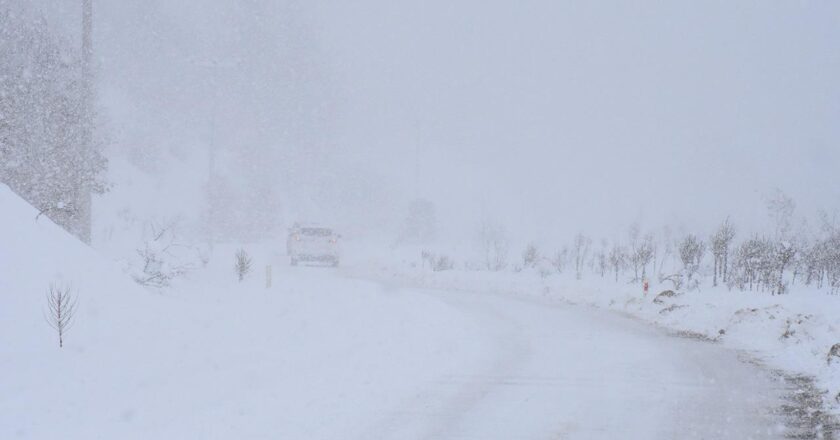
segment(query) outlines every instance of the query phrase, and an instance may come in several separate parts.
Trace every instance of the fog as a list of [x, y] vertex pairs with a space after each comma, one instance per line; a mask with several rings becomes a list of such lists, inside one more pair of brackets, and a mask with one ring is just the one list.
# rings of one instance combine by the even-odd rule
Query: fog
[[776, 186], [791, 194], [806, 209], [837, 207], [840, 186], [833, 176], [840, 161], [837, 120], [840, 100], [836, 80], [840, 67], [838, 10], [795, 4], [678, 3], [640, 7], [618, 4], [532, 1], [520, 2], [426, 2], [410, 5], [368, 1], [365, 8], [336, 1], [320, 7], [322, 36], [333, 54], [333, 67], [350, 91], [349, 112], [342, 120], [341, 139], [397, 175], [413, 177], [402, 165], [420, 151], [419, 192], [449, 205], [450, 213], [484, 204], [511, 223], [542, 231], [587, 228], [613, 232], [636, 220], [654, 225], [668, 223], [701, 227], [730, 213], [752, 223], [764, 216], [763, 199]]
[[[483, 1], [269, 1], [128, 1], [95, 3], [95, 47], [99, 101], [107, 124], [112, 162], [126, 161], [151, 176], [167, 176], [168, 198], [149, 202], [196, 210], [210, 170], [233, 181], [238, 191], [255, 194], [258, 201], [241, 209], [262, 209], [266, 197], [278, 200], [277, 214], [286, 225], [300, 217], [343, 223], [358, 230], [399, 229], [410, 200], [420, 197], [435, 202], [440, 229], [451, 237], [467, 234], [485, 217], [523, 236], [565, 239], [578, 231], [607, 235], [621, 234], [632, 221], [653, 229], [663, 225], [707, 231], [727, 215], [753, 228], [765, 225], [764, 200], [778, 188], [791, 196], [804, 214], [840, 208], [840, 181], [835, 177], [840, 159], [840, 85], [840, 5], [793, 2], [716, 2], [631, 5], [623, 2]], [[73, 39], [76, 6], [42, 4]]]

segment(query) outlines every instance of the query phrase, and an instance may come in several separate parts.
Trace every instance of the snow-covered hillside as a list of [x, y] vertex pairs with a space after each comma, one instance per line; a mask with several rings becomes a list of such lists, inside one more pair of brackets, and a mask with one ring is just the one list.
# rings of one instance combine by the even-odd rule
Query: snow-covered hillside
[[[275, 273], [275, 285], [268, 290], [257, 275], [239, 284], [233, 275], [232, 260], [222, 259], [191, 279], [182, 290], [162, 293], [140, 288], [118, 268], [44, 218], [5, 187], [0, 187], [0, 372], [0, 438], [54, 439], [59, 438], [179, 439], [188, 438], [362, 438], [367, 425], [427, 381], [447, 371], [459, 370], [464, 362], [479, 363], [483, 337], [474, 326], [437, 301], [420, 296], [396, 299], [393, 294], [367, 282], [340, 281], [320, 270]], [[50, 282], [71, 287], [78, 299], [78, 310], [62, 349], [54, 331], [45, 323], [46, 295]], [[476, 343], [458, 345], [459, 357], [450, 359], [447, 354], [455, 349], [448, 339], [453, 333]]]

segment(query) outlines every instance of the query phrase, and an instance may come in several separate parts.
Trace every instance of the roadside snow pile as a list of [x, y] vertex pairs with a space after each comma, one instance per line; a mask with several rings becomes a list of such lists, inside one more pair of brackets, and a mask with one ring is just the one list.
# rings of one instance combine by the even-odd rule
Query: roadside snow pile
[[729, 348], [746, 352], [768, 367], [789, 373], [810, 376], [815, 379], [815, 385], [823, 391], [823, 406], [836, 415], [840, 415], [840, 344], [840, 305], [840, 297], [811, 290], [794, 290], [787, 294], [774, 296], [766, 293], [749, 293], [730, 291], [723, 287], [686, 292], [673, 292], [670, 285], [651, 284], [647, 296], [640, 285], [618, 284], [603, 278], [578, 280], [570, 273], [547, 275], [537, 269], [526, 269], [519, 272], [454, 270], [439, 272], [430, 270], [415, 262], [407, 263], [404, 255], [396, 255], [388, 263], [372, 264], [370, 259], [350, 269], [362, 277], [379, 278], [397, 278], [408, 285], [435, 288], [526, 295], [537, 295], [564, 302], [610, 309], [633, 316], [678, 334], [723, 344]]

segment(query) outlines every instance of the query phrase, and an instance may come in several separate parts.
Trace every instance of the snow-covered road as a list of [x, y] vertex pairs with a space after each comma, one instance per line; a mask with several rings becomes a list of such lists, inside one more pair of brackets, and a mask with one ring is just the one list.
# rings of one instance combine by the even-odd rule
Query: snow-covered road
[[779, 405], [781, 386], [760, 369], [739, 361], [736, 354], [711, 344], [668, 336], [628, 318], [583, 307], [552, 304], [510, 296], [402, 287], [389, 280], [359, 280], [332, 269], [283, 267], [275, 272], [275, 285], [267, 290], [258, 276], [237, 284], [227, 266], [211, 267], [162, 296], [114, 283], [83, 284], [83, 309], [63, 351], [54, 346], [50, 330], [27, 316], [39, 317], [40, 298], [6, 296], [5, 310], [17, 319], [0, 322], [7, 337], [0, 348], [0, 438], [241, 439], [672, 439], [677, 438], [736, 439], [781, 437], [783, 428], [770, 412]]
[[460, 292], [401, 289], [397, 293], [404, 296], [421, 295], [431, 297], [456, 311], [462, 319], [477, 323], [482, 338], [476, 339], [452, 333], [451, 338], [462, 346], [452, 353], [472, 353], [471, 346], [480, 345], [480, 360], [459, 371], [449, 371], [421, 385], [421, 391], [393, 410], [371, 432], [375, 438], [536, 439], [580, 438], [589, 439], [672, 439], [676, 438], [737, 439], [782, 437], [782, 428], [769, 412], [779, 404], [780, 385], [760, 370], [739, 361], [734, 353], [697, 341], [670, 337], [629, 319], [591, 309], [550, 304], [503, 296]]

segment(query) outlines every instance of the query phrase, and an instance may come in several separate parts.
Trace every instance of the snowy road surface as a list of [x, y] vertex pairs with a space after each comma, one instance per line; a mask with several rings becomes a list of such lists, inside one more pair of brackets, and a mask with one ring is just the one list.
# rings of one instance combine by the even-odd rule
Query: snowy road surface
[[443, 374], [421, 386], [422, 391], [394, 410], [372, 432], [374, 438], [532, 439], [593, 438], [672, 439], [676, 438], [737, 439], [782, 437], [781, 427], [767, 412], [777, 403], [778, 385], [753, 367], [741, 363], [734, 354], [708, 344], [666, 336], [631, 320], [589, 309], [546, 304], [508, 297], [459, 292], [400, 290], [399, 295], [428, 295], [456, 310], [462, 319], [477, 323], [479, 338], [450, 335], [463, 349], [453, 350], [453, 355], [469, 353], [465, 346], [479, 344], [478, 362], [467, 362], [468, 368]]
[[[141, 291], [126, 293], [110, 291], [98, 298], [90, 293], [83, 299], [84, 311], [62, 352], [53, 346], [50, 331], [35, 321], [15, 334], [33, 336], [25, 340], [7, 338], [0, 354], [0, 438], [241, 439], [740, 439], [781, 436], [780, 424], [768, 414], [778, 403], [779, 386], [758, 369], [738, 361], [735, 354], [710, 344], [670, 337], [629, 319], [581, 307], [552, 305], [497, 295], [414, 289], [345, 277], [336, 269], [304, 268], [278, 270], [273, 288], [265, 289], [258, 275], [242, 284], [232, 281], [228, 270], [212, 271], [163, 296]], [[10, 303], [18, 317], [37, 313], [40, 306]]]

